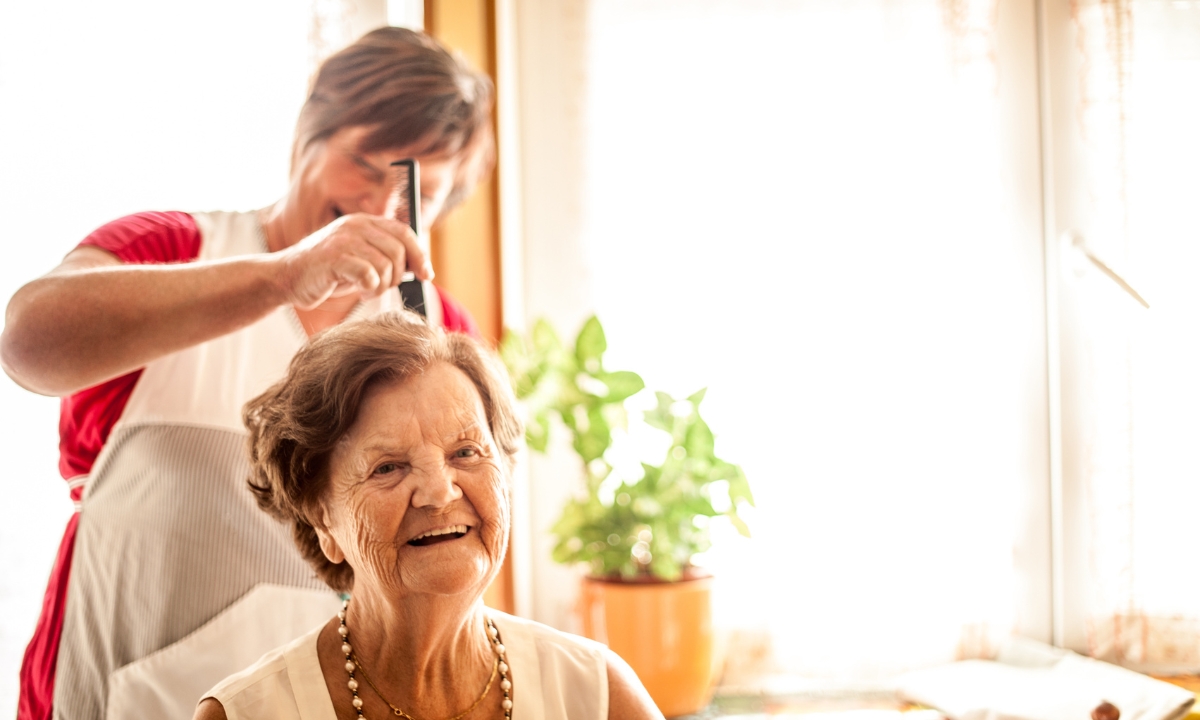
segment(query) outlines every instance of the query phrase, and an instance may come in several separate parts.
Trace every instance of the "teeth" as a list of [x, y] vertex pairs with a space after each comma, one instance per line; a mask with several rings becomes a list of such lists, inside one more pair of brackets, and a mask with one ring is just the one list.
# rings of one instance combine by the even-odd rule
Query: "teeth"
[[430, 537], [447, 534], [458, 533], [465, 534], [469, 527], [465, 525], [456, 525], [443, 528], [435, 529], [413, 538], [413, 540], [417, 540]]

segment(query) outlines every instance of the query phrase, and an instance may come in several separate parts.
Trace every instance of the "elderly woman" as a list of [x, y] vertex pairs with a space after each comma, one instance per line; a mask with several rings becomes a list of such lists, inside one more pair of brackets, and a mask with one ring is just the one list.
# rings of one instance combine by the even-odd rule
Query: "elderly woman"
[[200, 704], [195, 718], [299, 718], [325, 720], [395, 716], [425, 720], [491, 718], [661, 718], [636, 676], [620, 658], [599, 644], [485, 608], [480, 598], [504, 560], [510, 528], [510, 477], [521, 434], [506, 379], [490, 355], [474, 340], [427, 327], [405, 315], [394, 313], [343, 325], [317, 337], [293, 359], [286, 378], [247, 405], [244, 418], [250, 431], [251, 485], [261, 508], [290, 524], [299, 549], [325, 583], [350, 596], [335, 618], [214, 687]]
[[[296, 551], [286, 530], [260, 512], [245, 491], [243, 405], [285, 375], [288, 362], [309, 336], [351, 317], [366, 316], [401, 305], [397, 287], [406, 269], [429, 281], [432, 271], [411, 228], [384, 214], [392, 188], [389, 163], [413, 156], [420, 161], [421, 218], [426, 229], [449, 212], [491, 167], [492, 82], [423, 33], [382, 27], [328, 58], [316, 74], [296, 125], [289, 184], [276, 204], [250, 212], [147, 212], [121, 218], [87, 236], [54, 270], [17, 291], [7, 308], [0, 358], [8, 375], [31, 391], [62, 396], [60, 469], [81, 509], [68, 524], [21, 674], [20, 720], [99, 720], [106, 717], [189, 718], [200, 695], [216, 682], [327, 616], [338, 602]], [[475, 328], [462, 309], [425, 282], [429, 321], [469, 333]]]

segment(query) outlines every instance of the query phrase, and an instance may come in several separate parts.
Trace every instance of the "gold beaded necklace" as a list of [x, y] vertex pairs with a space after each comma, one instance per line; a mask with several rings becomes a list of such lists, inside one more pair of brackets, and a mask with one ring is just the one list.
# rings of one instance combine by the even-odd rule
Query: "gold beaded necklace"
[[[354, 676], [357, 669], [374, 691], [391, 709], [394, 715], [405, 720], [419, 720], [393, 704], [385, 698], [370, 678], [360, 660], [354, 653], [349, 640], [349, 633], [346, 623], [346, 614], [349, 602], [347, 598], [338, 614], [339, 624], [338, 632], [342, 638], [342, 651], [346, 658], [345, 666], [349, 676], [348, 686], [353, 695], [352, 704], [359, 718], [365, 718], [362, 710], [363, 702], [358, 693], [359, 685]], [[466, 710], [446, 720], [460, 720], [477, 708], [489, 693], [498, 672], [501, 677], [501, 688], [503, 695], [501, 706], [507, 720], [511, 720], [511, 712], [513, 705], [511, 698], [512, 684], [508, 677], [508, 665], [506, 661], [506, 648], [501, 642], [498, 629], [490, 617], [485, 617], [485, 626], [495, 654], [492, 671], [481, 695]]]
[[[411, 715], [396, 706], [384, 697], [379, 689], [372, 681], [360, 659], [352, 653], [352, 660], [357, 666], [357, 670], [362, 674], [363, 678], [381, 700], [391, 708], [394, 715], [409, 720], [418, 720]], [[499, 658], [495, 657], [493, 663], [492, 672], [482, 693], [467, 709], [446, 720], [460, 720], [474, 710], [484, 699], [490, 691], [498, 670]]]

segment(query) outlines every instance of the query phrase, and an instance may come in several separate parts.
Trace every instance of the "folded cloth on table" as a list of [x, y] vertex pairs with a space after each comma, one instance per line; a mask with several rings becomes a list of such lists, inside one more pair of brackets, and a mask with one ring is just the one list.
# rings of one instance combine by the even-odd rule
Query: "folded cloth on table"
[[897, 687], [901, 696], [908, 701], [937, 708], [955, 720], [1090, 720], [1092, 710], [1103, 701], [1111, 702], [1120, 712], [1120, 720], [1177, 720], [1185, 716], [1196, 699], [1191, 692], [1123, 668], [1018, 637], [1007, 644], [996, 661], [970, 660], [908, 673], [899, 678]]

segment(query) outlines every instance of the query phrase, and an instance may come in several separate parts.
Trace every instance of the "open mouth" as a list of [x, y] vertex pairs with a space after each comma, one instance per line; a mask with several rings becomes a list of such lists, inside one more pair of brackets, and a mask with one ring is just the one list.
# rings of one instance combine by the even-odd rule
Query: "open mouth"
[[467, 534], [470, 529], [468, 525], [454, 525], [429, 531], [410, 540], [407, 544], [413, 546], [422, 547], [441, 543], [461, 538]]

